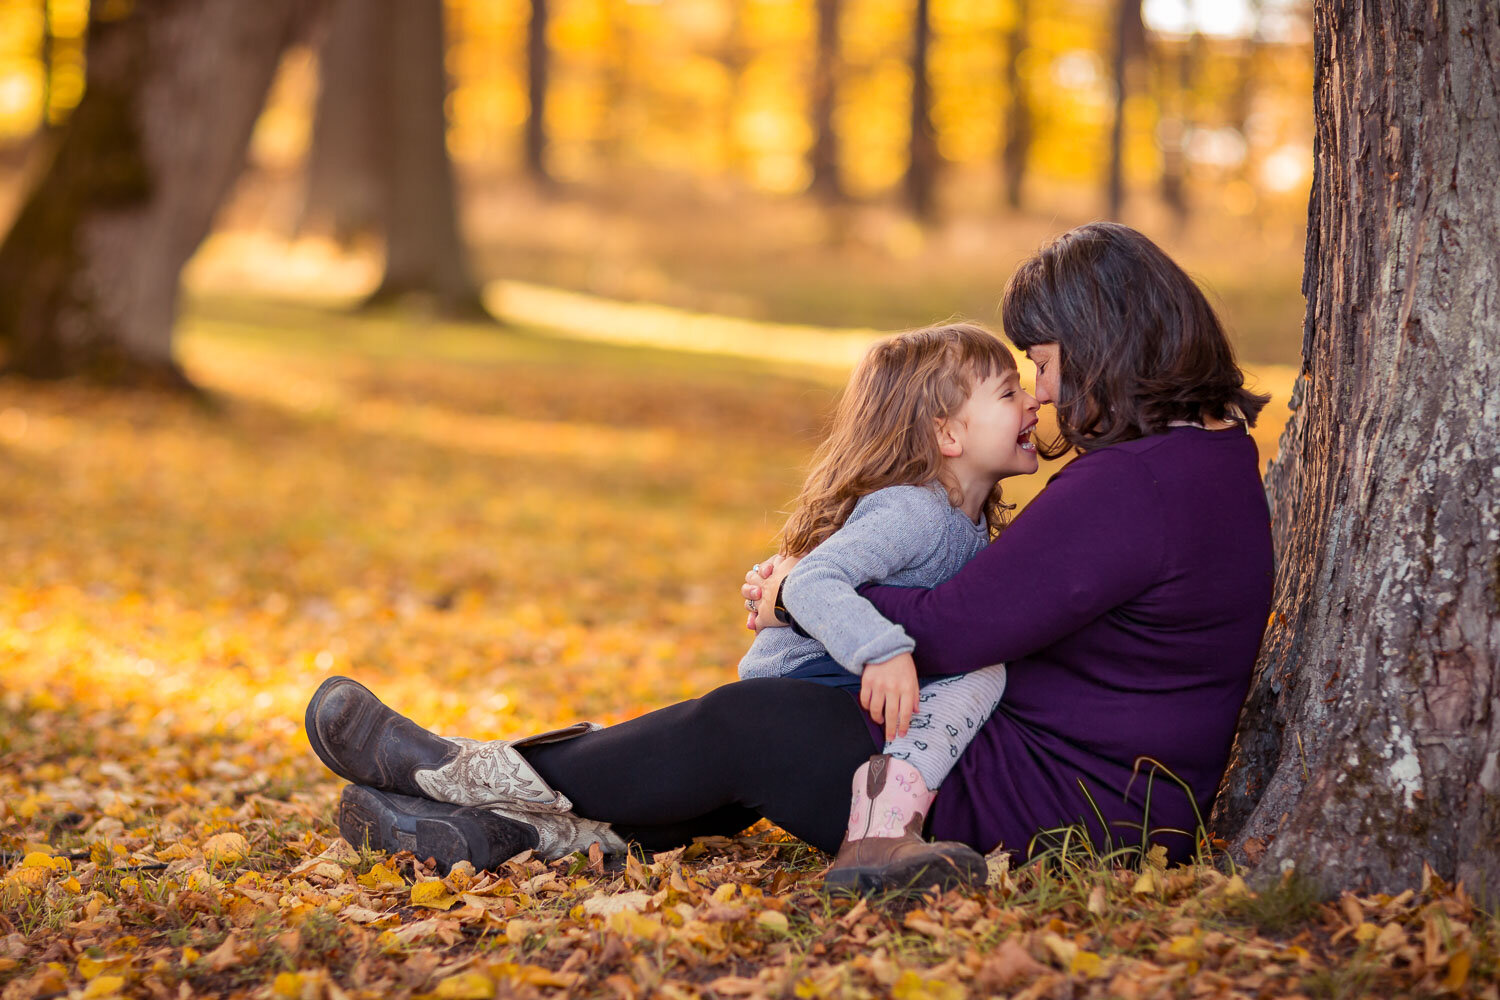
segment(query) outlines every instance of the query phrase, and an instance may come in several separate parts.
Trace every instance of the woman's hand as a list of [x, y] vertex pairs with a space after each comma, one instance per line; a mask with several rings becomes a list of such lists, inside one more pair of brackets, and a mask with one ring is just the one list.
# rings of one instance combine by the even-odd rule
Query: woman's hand
[[918, 703], [919, 688], [914, 660], [910, 653], [902, 653], [883, 662], [866, 664], [863, 671], [860, 698], [861, 705], [869, 712], [876, 723], [884, 725], [887, 741], [907, 734], [911, 718]]
[[772, 575], [778, 563], [782, 557], [777, 554], [755, 564], [745, 577], [745, 584], [741, 587], [742, 596], [746, 602], [747, 616], [746, 629], [757, 632], [759, 626], [757, 620], [759, 607], [768, 578]]
[[[786, 578], [800, 561], [800, 557], [779, 555], [759, 566], [762, 575], [758, 574], [747, 575], [747, 584], [742, 590], [746, 595], [747, 600], [756, 603], [756, 609], [746, 626], [756, 631], [766, 628], [783, 627], [787, 625], [775, 616], [774, 608], [781, 586]], [[749, 597], [752, 591], [758, 593], [759, 597]], [[758, 577], [758, 582], [752, 583], [752, 576]]]

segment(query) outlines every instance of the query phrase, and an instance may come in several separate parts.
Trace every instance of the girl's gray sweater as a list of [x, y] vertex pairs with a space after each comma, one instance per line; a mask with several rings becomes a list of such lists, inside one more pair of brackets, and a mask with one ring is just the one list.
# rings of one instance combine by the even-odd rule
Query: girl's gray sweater
[[865, 663], [882, 662], [915, 646], [902, 628], [881, 616], [855, 589], [867, 582], [929, 588], [946, 581], [987, 544], [989, 532], [985, 523], [976, 524], [951, 504], [943, 487], [936, 484], [925, 486], [895, 486], [879, 490], [860, 499], [845, 524], [801, 560], [787, 579], [797, 581], [788, 591], [787, 608], [811, 638], [800, 636], [791, 627], [760, 630], [738, 667], [741, 679], [781, 676], [826, 653], [852, 674], [861, 674]]

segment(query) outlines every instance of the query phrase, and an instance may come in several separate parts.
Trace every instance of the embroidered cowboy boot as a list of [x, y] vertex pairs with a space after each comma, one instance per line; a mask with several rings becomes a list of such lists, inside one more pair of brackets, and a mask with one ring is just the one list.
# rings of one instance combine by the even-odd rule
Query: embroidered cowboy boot
[[336, 774], [358, 785], [465, 806], [503, 804], [533, 812], [570, 813], [571, 800], [550, 787], [520, 754], [517, 748], [571, 739], [601, 727], [587, 722], [512, 741], [485, 741], [439, 737], [381, 703], [366, 687], [347, 677], [331, 677], [320, 685], [308, 704], [305, 719], [307, 735], [315, 753]]
[[623, 854], [628, 846], [607, 824], [567, 814], [509, 811], [496, 807], [464, 807], [352, 784], [342, 791], [337, 820], [342, 837], [356, 847], [368, 846], [392, 853], [406, 849], [422, 859], [432, 858], [444, 874], [459, 860], [467, 860], [478, 869], [493, 869], [526, 849], [549, 861], [587, 850], [596, 842], [607, 855]]
[[987, 866], [980, 853], [959, 842], [928, 842], [920, 834], [935, 794], [927, 789], [917, 769], [908, 762], [879, 753], [855, 772], [849, 829], [832, 864], [825, 874], [825, 884], [831, 889], [871, 894], [889, 891], [918, 890], [936, 886], [942, 889], [980, 885], [987, 879]]

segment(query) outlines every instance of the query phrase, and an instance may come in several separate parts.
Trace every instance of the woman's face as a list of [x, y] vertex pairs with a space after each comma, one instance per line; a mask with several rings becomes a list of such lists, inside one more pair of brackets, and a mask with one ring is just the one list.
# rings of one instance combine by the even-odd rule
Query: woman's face
[[1026, 357], [1036, 366], [1035, 383], [1035, 397], [1038, 405], [1057, 404], [1059, 392], [1059, 353], [1057, 344], [1053, 342], [1033, 345], [1025, 351]]

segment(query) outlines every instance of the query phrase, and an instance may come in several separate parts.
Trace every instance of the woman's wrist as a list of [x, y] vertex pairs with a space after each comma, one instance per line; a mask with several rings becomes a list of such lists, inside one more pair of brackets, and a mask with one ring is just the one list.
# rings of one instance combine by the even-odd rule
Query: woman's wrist
[[795, 633], [801, 636], [810, 638], [809, 634], [797, 623], [794, 617], [784, 603], [785, 585], [786, 581], [783, 581], [781, 586], [777, 588], [773, 610], [774, 614], [778, 621], [791, 627]]

